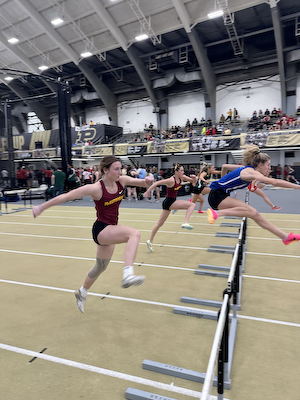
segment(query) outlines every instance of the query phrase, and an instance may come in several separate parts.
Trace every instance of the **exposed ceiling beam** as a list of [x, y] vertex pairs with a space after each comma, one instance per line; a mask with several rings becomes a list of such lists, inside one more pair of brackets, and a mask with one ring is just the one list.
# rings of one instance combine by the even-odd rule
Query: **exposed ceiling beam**
[[79, 62], [79, 56], [57, 32], [52, 26], [51, 23], [46, 20], [36, 9], [28, 0], [16, 0], [24, 9], [32, 19], [36, 20], [35, 21], [45, 33], [47, 33], [52, 39], [64, 52], [70, 59], [73, 62], [77, 65]]
[[39, 74], [40, 70], [39, 72], [37, 65], [32, 62], [17, 46], [18, 45], [10, 45], [8, 42], [6, 37], [0, 32], [0, 42], [11, 52], [25, 65], [27, 66], [31, 73]]

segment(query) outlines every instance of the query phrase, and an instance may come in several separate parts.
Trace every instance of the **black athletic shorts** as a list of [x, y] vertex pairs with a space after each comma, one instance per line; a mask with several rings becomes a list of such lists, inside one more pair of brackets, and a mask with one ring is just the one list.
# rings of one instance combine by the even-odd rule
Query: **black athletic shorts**
[[93, 223], [92, 231], [93, 239], [96, 244], [100, 245], [100, 244], [97, 239], [98, 234], [107, 226], [109, 226], [110, 225], [101, 221], [96, 220], [94, 224]]
[[211, 190], [208, 197], [208, 201], [212, 209], [217, 210], [220, 203], [226, 198], [230, 196], [230, 194], [225, 192], [221, 189], [217, 189], [215, 190]]
[[198, 195], [199, 193], [200, 195], [203, 190], [205, 186], [200, 186], [202, 187], [193, 187], [192, 189], [192, 193]]
[[172, 204], [176, 201], [176, 198], [167, 198], [169, 197], [165, 198], [165, 199], [162, 204], [162, 208], [165, 210], [171, 211], [170, 210], [170, 208]]

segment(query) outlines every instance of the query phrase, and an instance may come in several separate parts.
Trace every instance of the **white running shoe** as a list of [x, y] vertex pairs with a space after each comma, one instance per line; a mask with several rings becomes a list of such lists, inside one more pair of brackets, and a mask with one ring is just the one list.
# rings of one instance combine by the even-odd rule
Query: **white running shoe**
[[150, 242], [150, 240], [147, 240], [146, 243], [149, 251], [153, 252], [154, 251], [153, 247], [153, 243]]
[[136, 286], [141, 285], [145, 280], [145, 276], [128, 275], [127, 277], [123, 278], [121, 285], [123, 288], [127, 288], [133, 285]]
[[80, 289], [79, 289], [75, 291], [74, 294], [76, 298], [77, 306], [79, 310], [79, 311], [83, 313], [84, 311], [84, 303], [86, 302], [86, 298], [82, 296], [81, 291], [80, 293]]
[[191, 230], [193, 229], [193, 226], [188, 223], [183, 223], [181, 226], [181, 227], [186, 229]]

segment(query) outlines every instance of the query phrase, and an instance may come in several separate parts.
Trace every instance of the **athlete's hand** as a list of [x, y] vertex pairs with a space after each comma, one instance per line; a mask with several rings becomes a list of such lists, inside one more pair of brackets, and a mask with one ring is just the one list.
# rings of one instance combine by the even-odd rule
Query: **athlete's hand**
[[34, 206], [32, 209], [33, 217], [35, 218], [41, 214], [42, 212], [42, 210], [40, 206]]
[[148, 198], [151, 193], [151, 192], [148, 188], [148, 190], [144, 192], [143, 197]]
[[154, 178], [150, 176], [146, 176], [145, 178], [145, 182], [148, 186], [152, 185], [153, 181], [154, 183]]
[[258, 188], [256, 184], [257, 183], [256, 181], [252, 181], [248, 186], [248, 190], [252, 192], [255, 192], [257, 189]]

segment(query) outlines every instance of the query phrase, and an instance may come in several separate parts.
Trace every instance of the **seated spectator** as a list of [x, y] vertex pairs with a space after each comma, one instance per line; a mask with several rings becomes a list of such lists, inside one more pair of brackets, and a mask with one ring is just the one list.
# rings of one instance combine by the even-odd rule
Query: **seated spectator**
[[185, 125], [185, 127], [189, 128], [191, 126], [190, 121], [188, 118]]
[[149, 128], [148, 129], [152, 131], [153, 129], [153, 125], [150, 121]]
[[94, 123], [91, 119], [90, 121], [90, 125], [89, 123], [90, 127], [92, 125], [94, 125]]
[[270, 115], [270, 111], [267, 109], [266, 109], [264, 114], [265, 116], [269, 116]]
[[297, 117], [298, 116], [300, 115], [300, 106], [298, 106], [296, 113]]
[[264, 116], [262, 110], [259, 110], [258, 115], [259, 117], [263, 117]]
[[196, 119], [195, 117], [192, 123], [193, 126], [198, 125], [197, 117]]
[[201, 132], [202, 137], [203, 136], [207, 135], [206, 134], [206, 128], [204, 125]]
[[225, 132], [224, 130], [224, 135], [230, 135], [231, 134], [231, 130], [228, 128], [226, 128]]
[[300, 114], [297, 118], [296, 124], [297, 128], [300, 127]]
[[287, 128], [288, 124], [288, 121], [286, 116], [282, 116], [281, 119], [281, 126], [283, 129]]
[[277, 119], [276, 123], [275, 130], [280, 130], [281, 128], [281, 119]]
[[272, 111], [271, 116], [273, 117], [277, 117], [277, 111], [275, 107], [274, 108]]
[[222, 134], [224, 129], [224, 126], [219, 124], [219, 126], [218, 124], [216, 128], [217, 130], [217, 134]]
[[[205, 118], [203, 117], [202, 116], [200, 123], [202, 124], [206, 122]], [[224, 116], [224, 118], [225, 118], [225, 117]]]
[[214, 126], [213, 124], [211, 134], [214, 135], [216, 135], [217, 131], [216, 130], [215, 124]]
[[208, 127], [212, 127], [212, 121], [210, 117], [207, 119], [207, 125]]
[[221, 114], [220, 121], [218, 122], [223, 123], [225, 122], [225, 118], [224, 114]]
[[281, 108], [278, 108], [277, 113], [278, 116], [281, 116], [282, 114]]
[[258, 112], [254, 111], [252, 117], [253, 118], [257, 118], [257, 113]]
[[206, 136], [207, 136], [211, 135], [211, 131], [210, 128], [207, 128], [206, 132]]
[[289, 127], [291, 128], [295, 126], [295, 122], [296, 122], [294, 117], [293, 117], [291, 114], [289, 118], [288, 116], [287, 122]]

